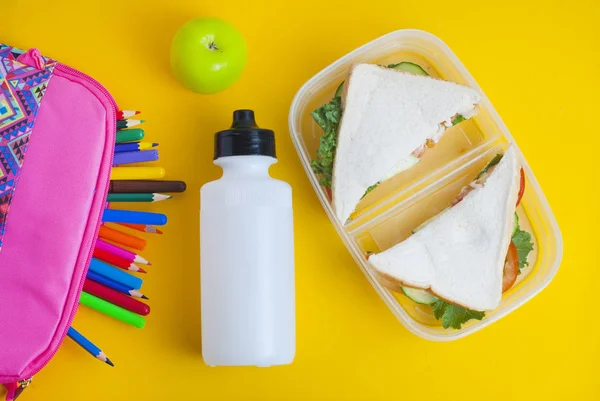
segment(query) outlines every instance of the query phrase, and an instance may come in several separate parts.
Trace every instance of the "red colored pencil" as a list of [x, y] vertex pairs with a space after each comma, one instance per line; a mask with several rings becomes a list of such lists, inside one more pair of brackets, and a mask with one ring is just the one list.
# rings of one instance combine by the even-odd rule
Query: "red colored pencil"
[[93, 256], [103, 261], [111, 264], [120, 268], [131, 271], [142, 273], [147, 273], [146, 271], [138, 266], [134, 263], [126, 259], [114, 254], [107, 251], [103, 249], [95, 248], [93, 252]]
[[144, 316], [148, 315], [150, 312], [150, 307], [146, 304], [126, 295], [88, 279], [85, 279], [83, 290], [86, 292], [113, 304], [121, 307], [134, 313]]
[[118, 110], [116, 114], [116, 118], [117, 120], [121, 120], [126, 119], [135, 115], [140, 114], [140, 111], [126, 110]]

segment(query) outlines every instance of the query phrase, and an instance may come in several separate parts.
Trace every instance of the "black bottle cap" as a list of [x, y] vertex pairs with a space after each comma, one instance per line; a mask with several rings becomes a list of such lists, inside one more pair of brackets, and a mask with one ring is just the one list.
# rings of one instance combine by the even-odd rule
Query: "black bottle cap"
[[214, 159], [230, 156], [253, 155], [270, 156], [276, 158], [274, 133], [272, 130], [259, 128], [255, 121], [254, 112], [251, 110], [236, 110], [233, 114], [233, 122], [230, 129], [221, 131], [215, 134], [214, 152]]

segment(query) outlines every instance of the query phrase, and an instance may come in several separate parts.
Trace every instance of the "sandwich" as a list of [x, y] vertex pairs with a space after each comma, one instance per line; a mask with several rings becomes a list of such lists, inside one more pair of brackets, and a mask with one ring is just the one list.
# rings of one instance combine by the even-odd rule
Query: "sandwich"
[[527, 257], [533, 248], [530, 234], [520, 229], [515, 209], [521, 200], [525, 187], [524, 173], [512, 146], [502, 155], [497, 155], [457, 196], [449, 207], [420, 226], [407, 239], [380, 253], [368, 255], [369, 265], [382, 284], [392, 290], [401, 291], [415, 302], [432, 306], [435, 318], [442, 320], [444, 328], [452, 327], [458, 329], [466, 322], [472, 319], [482, 320], [486, 311], [498, 308], [503, 293], [513, 286], [522, 269], [528, 264]]
[[344, 224], [363, 197], [381, 182], [417, 164], [425, 151], [437, 143], [446, 129], [476, 114], [481, 97], [475, 90], [466, 86], [429, 77], [421, 67], [412, 63], [404, 62], [385, 67], [369, 64], [359, 64], [353, 67], [346, 82], [342, 83], [331, 102], [314, 111], [311, 115], [324, 131], [316, 157], [312, 163], [313, 171], [320, 176], [320, 183], [331, 191], [333, 209], [340, 222]]

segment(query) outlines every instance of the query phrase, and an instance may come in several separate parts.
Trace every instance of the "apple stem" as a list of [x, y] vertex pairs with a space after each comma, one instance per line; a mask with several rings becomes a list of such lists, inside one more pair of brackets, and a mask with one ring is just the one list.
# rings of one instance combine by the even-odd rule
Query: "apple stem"
[[211, 50], [219, 50], [218, 47], [217, 47], [215, 42], [210, 42], [208, 47], [210, 51]]

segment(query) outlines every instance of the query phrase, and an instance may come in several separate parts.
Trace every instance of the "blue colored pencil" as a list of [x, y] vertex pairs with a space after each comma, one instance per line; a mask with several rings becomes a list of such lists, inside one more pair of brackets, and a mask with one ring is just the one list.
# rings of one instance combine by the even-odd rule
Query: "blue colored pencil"
[[115, 146], [115, 153], [138, 151], [149, 149], [155, 147], [159, 145], [158, 143], [142, 142], [130, 142], [126, 143], [117, 143]]
[[104, 222], [121, 223], [138, 224], [157, 225], [161, 226], [167, 224], [167, 216], [163, 214], [147, 212], [121, 210], [105, 209], [103, 213], [102, 220]]
[[140, 290], [143, 280], [138, 277], [132, 275], [121, 269], [114, 267], [95, 258], [92, 258], [89, 267], [89, 271], [94, 272], [126, 286], [130, 288], [136, 289]]
[[113, 161], [113, 166], [134, 163], [154, 161], [158, 160], [159, 157], [158, 150], [142, 150], [144, 151], [121, 152], [115, 153]]
[[106, 363], [111, 366], [114, 366], [113, 362], [96, 346], [90, 341], [72, 327], [70, 327], [67, 334], [70, 338], [83, 348], [89, 353], [96, 358]]
[[136, 298], [150, 299], [144, 295], [140, 292], [132, 288], [130, 288], [122, 284], [108, 278], [92, 271], [88, 271], [87, 275], [87, 279], [103, 285], [110, 288], [114, 290], [122, 293]]

